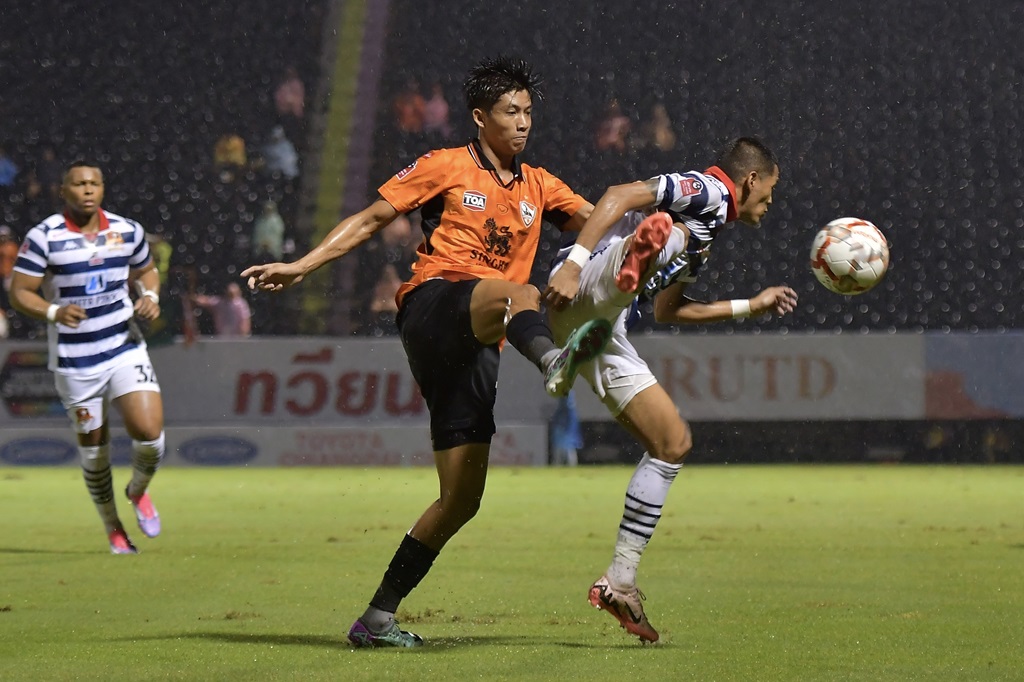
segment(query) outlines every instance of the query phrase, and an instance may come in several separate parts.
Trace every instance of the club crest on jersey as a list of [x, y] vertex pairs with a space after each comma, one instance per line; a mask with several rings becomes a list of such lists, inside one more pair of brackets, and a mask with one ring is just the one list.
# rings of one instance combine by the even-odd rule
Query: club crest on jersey
[[485, 194], [472, 190], [468, 190], [463, 195], [462, 203], [463, 207], [473, 211], [485, 211], [487, 198]]
[[521, 215], [525, 225], [530, 228], [537, 214], [537, 208], [531, 204], [525, 201], [520, 201], [520, 207]]
[[106, 236], [105, 245], [110, 248], [118, 248], [124, 244], [124, 240], [122, 234], [116, 231], [110, 231]]
[[697, 179], [689, 177], [682, 177], [678, 182], [681, 196], [690, 196], [698, 194], [703, 190], [703, 183]]
[[401, 180], [412, 172], [416, 167], [419, 160], [411, 162], [412, 163], [400, 171], [396, 175], [396, 179]]

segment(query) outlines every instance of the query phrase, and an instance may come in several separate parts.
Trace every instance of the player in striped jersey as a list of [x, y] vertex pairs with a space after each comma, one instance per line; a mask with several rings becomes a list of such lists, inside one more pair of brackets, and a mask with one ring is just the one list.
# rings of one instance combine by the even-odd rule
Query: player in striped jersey
[[[137, 553], [117, 514], [112, 481], [108, 411], [111, 402], [119, 409], [133, 445], [132, 477], [125, 490], [144, 534], [152, 538], [160, 533], [160, 519], [147, 490], [164, 453], [163, 412], [160, 389], [142, 337], [133, 319], [154, 320], [159, 316], [159, 276], [151, 258], [143, 229], [138, 223], [101, 209], [104, 192], [102, 171], [94, 165], [78, 161], [66, 170], [61, 189], [64, 211], [49, 217], [29, 231], [21, 247], [11, 286], [11, 304], [24, 315], [48, 321], [49, 367], [54, 373], [56, 386], [77, 435], [84, 479], [107, 533], [112, 554]], [[129, 278], [134, 279], [141, 295], [133, 303], [129, 295]]]
[[731, 143], [716, 165], [702, 172], [669, 173], [648, 180], [611, 187], [599, 201], [579, 236], [603, 234], [592, 254], [579, 246], [565, 247], [551, 277], [578, 283], [578, 293], [571, 299], [554, 300], [549, 314], [556, 341], [582, 319], [605, 318], [614, 324], [612, 338], [602, 353], [579, 371], [621, 425], [647, 448], [629, 483], [613, 559], [605, 575], [589, 588], [589, 602], [613, 615], [626, 630], [644, 641], [657, 642], [659, 635], [646, 618], [635, 578], [640, 558], [656, 528], [669, 489], [691, 447], [690, 427], [627, 338], [627, 325], [638, 294], [654, 298], [657, 321], [671, 323], [704, 323], [773, 312], [784, 315], [796, 305], [797, 294], [787, 286], [769, 287], [750, 300], [699, 303], [683, 295], [708, 258], [713, 240], [728, 223], [737, 220], [756, 226], [769, 208], [779, 168], [772, 151], [755, 138], [740, 138]]

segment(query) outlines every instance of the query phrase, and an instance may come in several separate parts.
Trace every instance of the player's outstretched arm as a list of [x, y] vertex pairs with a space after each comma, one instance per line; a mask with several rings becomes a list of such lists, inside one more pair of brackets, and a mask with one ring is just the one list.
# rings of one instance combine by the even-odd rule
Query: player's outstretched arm
[[791, 312], [795, 309], [798, 298], [796, 292], [788, 286], [775, 286], [766, 288], [750, 299], [723, 300], [707, 303], [694, 300], [684, 295], [686, 283], [676, 283], [659, 294], [655, 300], [654, 308], [656, 320], [660, 323], [677, 324], [696, 324], [716, 322], [745, 317], [758, 316], [770, 313], [781, 315]]
[[[611, 227], [629, 211], [653, 206], [657, 198], [658, 180], [652, 179], [609, 187], [594, 208], [580, 230], [574, 251], [581, 249], [582, 256], [588, 256]], [[543, 300], [557, 310], [564, 308], [577, 294], [579, 287], [579, 280], [582, 264], [574, 260], [574, 254], [570, 252], [570, 257], [552, 277], [543, 293]]]
[[241, 273], [241, 278], [247, 278], [249, 288], [271, 291], [279, 291], [285, 288], [299, 283], [309, 274], [325, 264], [342, 257], [367, 240], [376, 232], [394, 220], [398, 213], [385, 199], [379, 199], [367, 208], [342, 221], [325, 237], [323, 241], [298, 260], [291, 263], [273, 263], [251, 266]]

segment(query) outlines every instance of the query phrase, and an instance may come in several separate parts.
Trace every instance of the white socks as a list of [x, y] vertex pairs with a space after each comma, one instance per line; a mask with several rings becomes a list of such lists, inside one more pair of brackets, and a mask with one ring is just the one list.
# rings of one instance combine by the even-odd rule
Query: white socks
[[626, 492], [625, 507], [615, 547], [615, 555], [606, 574], [613, 588], [627, 591], [635, 587], [637, 569], [641, 556], [653, 534], [672, 483], [683, 464], [672, 464], [652, 458], [645, 453], [631, 479]]
[[86, 486], [108, 534], [121, 526], [117, 513], [112, 481], [112, 474], [110, 465], [109, 444], [100, 446], [79, 446], [78, 449]]
[[165, 435], [162, 431], [158, 438], [152, 441], [132, 441], [133, 448], [132, 469], [133, 467], [132, 478], [128, 487], [129, 495], [140, 495], [145, 492], [157, 469], [165, 453]]

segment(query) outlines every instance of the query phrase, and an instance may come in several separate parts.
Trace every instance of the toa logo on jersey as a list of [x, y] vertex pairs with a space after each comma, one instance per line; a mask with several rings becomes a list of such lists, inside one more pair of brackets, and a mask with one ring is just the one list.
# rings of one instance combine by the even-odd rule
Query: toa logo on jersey
[[462, 203], [463, 207], [473, 211], [485, 211], [487, 198], [485, 194], [472, 190], [468, 190], [463, 195]]

